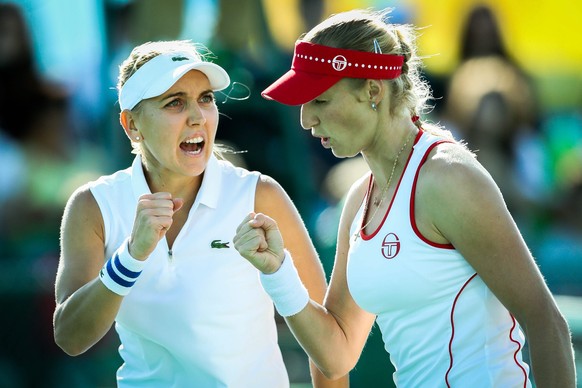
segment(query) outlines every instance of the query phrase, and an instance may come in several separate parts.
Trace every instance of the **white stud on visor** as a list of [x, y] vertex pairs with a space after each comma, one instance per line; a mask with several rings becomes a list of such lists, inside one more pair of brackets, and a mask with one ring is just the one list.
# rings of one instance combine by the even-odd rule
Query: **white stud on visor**
[[212, 90], [216, 91], [225, 89], [230, 83], [230, 78], [224, 69], [214, 63], [202, 61], [198, 58], [194, 58], [192, 54], [175, 52], [169, 53], [161, 54], [153, 58], [139, 68], [124, 84], [119, 94], [119, 102], [121, 110], [132, 109], [142, 100], [158, 96], [167, 91], [178, 80], [190, 70], [197, 70], [202, 72], [208, 77]]

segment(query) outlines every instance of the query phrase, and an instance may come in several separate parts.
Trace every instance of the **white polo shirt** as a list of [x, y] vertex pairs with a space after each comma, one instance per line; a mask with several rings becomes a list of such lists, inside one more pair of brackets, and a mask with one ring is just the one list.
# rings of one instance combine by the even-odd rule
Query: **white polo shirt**
[[[234, 249], [232, 241], [236, 228], [247, 214], [254, 210], [255, 192], [259, 173], [235, 167], [228, 162], [218, 160], [212, 155], [205, 172], [202, 185], [185, 224], [176, 239], [170, 254], [166, 240], [162, 239], [147, 261], [144, 270], [131, 291], [124, 299], [116, 319], [116, 329], [122, 343], [119, 350], [124, 362], [117, 372], [118, 387], [269, 387], [289, 387], [289, 381], [278, 345], [273, 304], [261, 286], [257, 270]], [[130, 168], [102, 178], [91, 184], [91, 190], [101, 210], [105, 227], [105, 258], [109, 257], [131, 233], [139, 195], [150, 193], [144, 175], [139, 155]]]

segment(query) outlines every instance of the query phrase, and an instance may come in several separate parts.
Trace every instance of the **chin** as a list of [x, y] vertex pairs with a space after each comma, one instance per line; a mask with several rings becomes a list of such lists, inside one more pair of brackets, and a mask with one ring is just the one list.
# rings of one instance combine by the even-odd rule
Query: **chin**
[[359, 154], [358, 153], [352, 154], [354, 153], [342, 153], [335, 150], [332, 150], [332, 152], [335, 157], [343, 159], [344, 158], [350, 158], [355, 156]]

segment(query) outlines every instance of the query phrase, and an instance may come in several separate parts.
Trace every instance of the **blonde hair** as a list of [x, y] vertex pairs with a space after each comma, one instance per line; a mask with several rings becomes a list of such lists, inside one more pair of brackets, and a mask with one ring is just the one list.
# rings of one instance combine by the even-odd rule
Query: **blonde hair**
[[[391, 93], [391, 114], [404, 109], [408, 111], [411, 117], [418, 116], [423, 113], [428, 113], [432, 108], [427, 102], [433, 98], [431, 89], [427, 81], [421, 77], [422, 59], [417, 55], [416, 40], [416, 29], [410, 24], [392, 24], [387, 22], [391, 9], [381, 11], [365, 10], [354, 10], [332, 15], [302, 36], [300, 40], [331, 47], [369, 52], [374, 52], [374, 39], [378, 42], [383, 54], [401, 55], [405, 57], [401, 76], [389, 81]], [[452, 137], [448, 131], [444, 131], [434, 124], [429, 126], [430, 132], [434, 132], [442, 136]], [[420, 127], [421, 123], [417, 120], [416, 124]]]

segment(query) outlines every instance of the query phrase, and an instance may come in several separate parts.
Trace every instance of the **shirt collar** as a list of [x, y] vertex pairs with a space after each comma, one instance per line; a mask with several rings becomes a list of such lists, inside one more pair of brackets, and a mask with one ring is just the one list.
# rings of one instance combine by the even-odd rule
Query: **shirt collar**
[[[198, 203], [212, 208], [216, 208], [218, 204], [218, 199], [222, 184], [222, 176], [220, 167], [220, 163], [214, 154], [212, 154], [207, 164], [204, 174], [201, 186], [195, 201], [194, 208]], [[151, 191], [147, 183], [143, 169], [141, 156], [137, 155], [134, 160], [131, 167], [132, 187], [137, 201], [142, 194], [151, 194]]]

